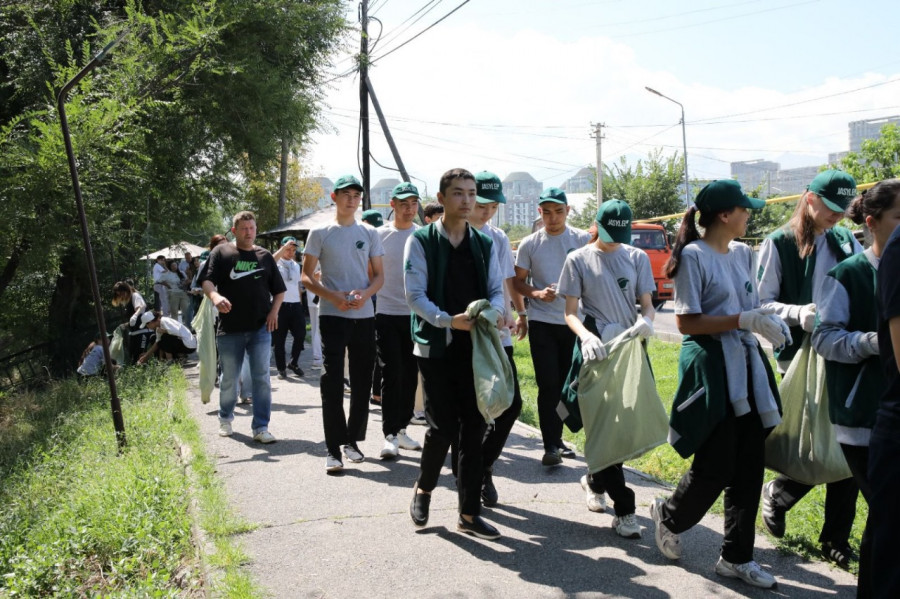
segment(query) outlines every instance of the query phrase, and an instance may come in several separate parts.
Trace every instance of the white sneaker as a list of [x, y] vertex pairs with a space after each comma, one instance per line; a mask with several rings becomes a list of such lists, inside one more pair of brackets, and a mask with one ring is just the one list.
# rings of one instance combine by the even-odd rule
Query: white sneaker
[[656, 543], [660, 551], [668, 558], [674, 560], [680, 559], [682, 552], [679, 535], [670, 531], [662, 522], [661, 508], [665, 501], [664, 499], [659, 497], [654, 499], [650, 506], [650, 514], [655, 526], [655, 537]]
[[641, 538], [641, 528], [637, 521], [634, 513], [630, 514], [627, 514], [621, 517], [614, 517], [612, 524], [618, 535], [624, 538], [637, 539]]
[[427, 420], [426, 420], [424, 411], [415, 411], [413, 416], [409, 423], [412, 425], [419, 425], [423, 426], [427, 425]]
[[326, 458], [326, 472], [335, 472], [343, 470], [343, 464], [341, 460], [335, 457], [330, 454], [328, 454]]
[[276, 438], [265, 428], [260, 428], [255, 431], [253, 438], [254, 441], [264, 444], [268, 444], [276, 442]]
[[385, 438], [384, 444], [380, 454], [381, 459], [393, 459], [399, 456], [399, 443], [396, 435], [387, 435]]
[[343, 453], [346, 458], [351, 462], [355, 463], [359, 463], [364, 461], [364, 456], [360, 450], [352, 445], [343, 445]]
[[228, 437], [233, 435], [233, 431], [231, 421], [219, 419], [219, 435], [223, 437]]
[[763, 588], [774, 588], [777, 584], [776, 579], [769, 573], [761, 569], [758, 563], [752, 560], [746, 563], [736, 564], [727, 561], [720, 557], [715, 566], [715, 572], [720, 575], [731, 578], [737, 578], [753, 586]]
[[405, 450], [420, 451], [423, 449], [420, 443], [408, 436], [405, 429], [401, 429], [398, 433], [396, 437], [399, 443], [399, 447]]
[[587, 475], [583, 475], [580, 480], [580, 484], [585, 493], [585, 498], [588, 509], [593, 512], [603, 512], [606, 508], [605, 494], [601, 493], [598, 494], [591, 490], [588, 484]]

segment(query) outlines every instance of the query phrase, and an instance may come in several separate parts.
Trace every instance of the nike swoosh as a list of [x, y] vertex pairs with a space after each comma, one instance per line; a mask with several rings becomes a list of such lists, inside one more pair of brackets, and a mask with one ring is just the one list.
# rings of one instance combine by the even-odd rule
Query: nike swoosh
[[235, 280], [242, 278], [255, 273], [261, 272], [265, 269], [259, 268], [257, 269], [240, 273], [236, 273], [233, 268], [230, 274], [230, 279]]

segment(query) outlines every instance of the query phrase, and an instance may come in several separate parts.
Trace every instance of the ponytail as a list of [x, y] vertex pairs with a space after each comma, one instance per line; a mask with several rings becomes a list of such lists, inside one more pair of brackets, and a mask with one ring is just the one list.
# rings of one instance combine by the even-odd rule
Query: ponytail
[[678, 231], [673, 247], [671, 256], [664, 266], [665, 274], [667, 278], [673, 278], [677, 273], [679, 267], [680, 257], [684, 247], [691, 242], [701, 238], [695, 223], [695, 216], [697, 212], [696, 206], [691, 206], [684, 216]]
[[878, 183], [854, 199], [848, 208], [846, 216], [857, 224], [865, 224], [866, 217], [871, 216], [876, 220], [881, 220], [885, 210], [889, 210], [900, 197], [900, 179], [889, 179]]

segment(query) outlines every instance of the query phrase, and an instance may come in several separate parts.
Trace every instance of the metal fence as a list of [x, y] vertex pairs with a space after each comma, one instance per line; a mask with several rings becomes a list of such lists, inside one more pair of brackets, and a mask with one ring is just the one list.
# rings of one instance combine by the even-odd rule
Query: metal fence
[[13, 354], [0, 358], [0, 391], [8, 390], [16, 387], [46, 382], [51, 377], [48, 366], [50, 342], [33, 346]]

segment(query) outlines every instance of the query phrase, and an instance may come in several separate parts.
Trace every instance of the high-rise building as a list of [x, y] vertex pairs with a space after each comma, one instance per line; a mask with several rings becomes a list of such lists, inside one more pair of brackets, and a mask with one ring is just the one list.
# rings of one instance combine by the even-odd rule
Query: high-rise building
[[512, 172], [502, 182], [504, 195], [508, 201], [505, 205], [501, 205], [498, 211], [498, 223], [503, 224], [531, 226], [533, 220], [537, 215], [537, 202], [543, 189], [541, 182], [537, 181], [527, 172]]
[[869, 139], [876, 139], [880, 136], [881, 130], [885, 125], [890, 124], [900, 125], [900, 115], [849, 122], [849, 149], [853, 152], [860, 152], [862, 141]]
[[391, 193], [394, 187], [401, 182], [395, 178], [385, 178], [378, 181], [374, 186], [370, 188], [370, 204], [372, 208], [378, 210], [381, 214], [386, 222], [391, 211], [390, 205]]
[[775, 180], [776, 174], [780, 168], [780, 164], [773, 162], [760, 159], [755, 160], [734, 162], [731, 163], [731, 176], [738, 181], [745, 192], [749, 193], [760, 187], [762, 194], [767, 194], [768, 187], [771, 181]]
[[589, 167], [584, 167], [578, 171], [575, 175], [567, 180], [562, 187], [567, 193], [591, 193], [596, 191], [596, 182], [595, 171]]

